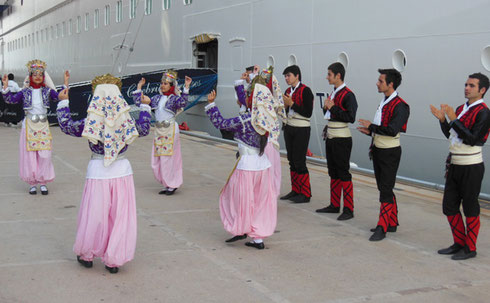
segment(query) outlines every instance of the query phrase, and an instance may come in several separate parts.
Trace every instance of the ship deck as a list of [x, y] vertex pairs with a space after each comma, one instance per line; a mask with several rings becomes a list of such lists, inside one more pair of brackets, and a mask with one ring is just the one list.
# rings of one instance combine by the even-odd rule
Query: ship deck
[[[244, 241], [228, 244], [223, 241], [231, 236], [225, 232], [220, 221], [218, 202], [219, 193], [235, 161], [234, 146], [182, 134], [182, 150], [184, 162], [184, 185], [172, 196], [157, 195], [160, 187], [154, 178], [150, 166], [151, 136], [140, 138], [127, 151], [134, 171], [138, 213], [138, 241], [134, 260], [123, 266], [118, 274], [108, 274], [100, 260], [94, 261], [94, 268], [88, 269], [79, 266], [72, 250], [75, 235], [77, 215], [89, 154], [86, 140], [63, 135], [58, 127], [52, 127], [54, 142], [53, 160], [56, 172], [56, 180], [48, 185], [50, 195], [29, 196], [27, 186], [18, 178], [18, 142], [20, 129], [0, 126], [1, 145], [0, 200], [0, 302], [343, 302], [489, 302], [490, 289], [490, 210], [482, 209], [481, 226], [477, 257], [466, 261], [452, 261], [449, 257], [438, 255], [436, 250], [452, 244], [450, 229], [441, 209], [442, 193], [398, 183], [396, 189], [400, 212], [400, 227], [396, 233], [389, 233], [384, 241], [374, 243], [369, 241], [369, 229], [376, 224], [379, 209], [378, 196], [374, 177], [354, 173], [355, 219], [342, 222], [336, 220], [337, 214], [316, 214], [315, 209], [326, 206], [329, 195], [329, 180], [326, 167], [309, 163], [313, 197], [309, 204], [294, 204], [278, 201], [278, 222], [275, 234], [265, 240], [266, 249], [261, 251], [244, 246]], [[287, 160], [282, 158], [282, 193], [290, 190]]]

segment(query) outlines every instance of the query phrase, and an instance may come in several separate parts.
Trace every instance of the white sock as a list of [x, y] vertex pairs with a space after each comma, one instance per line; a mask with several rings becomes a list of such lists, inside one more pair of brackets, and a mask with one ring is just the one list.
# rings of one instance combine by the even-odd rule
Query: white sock
[[257, 243], [261, 243], [264, 241], [261, 239], [254, 239], [253, 242]]

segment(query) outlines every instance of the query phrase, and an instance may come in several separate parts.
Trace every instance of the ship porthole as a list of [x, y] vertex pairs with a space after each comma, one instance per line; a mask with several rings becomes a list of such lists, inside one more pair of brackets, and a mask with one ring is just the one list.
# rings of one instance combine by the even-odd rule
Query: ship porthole
[[394, 68], [400, 72], [404, 71], [406, 67], [407, 63], [407, 60], [405, 52], [402, 50], [398, 49], [393, 53], [392, 60], [392, 64]]
[[349, 63], [349, 58], [346, 52], [341, 52], [338, 57], [337, 60], [337, 62], [341, 63], [344, 67], [345, 68], [347, 68]]
[[488, 71], [490, 71], [490, 45], [488, 46], [487, 46], [483, 49], [481, 57], [481, 61], [484, 68]]
[[289, 57], [288, 62], [288, 66], [297, 65], [297, 59], [295, 55], [293, 54], [292, 53]]
[[272, 67], [270, 66], [274, 67], [275, 63], [274, 57], [271, 55], [270, 55], [267, 60], [267, 67]]

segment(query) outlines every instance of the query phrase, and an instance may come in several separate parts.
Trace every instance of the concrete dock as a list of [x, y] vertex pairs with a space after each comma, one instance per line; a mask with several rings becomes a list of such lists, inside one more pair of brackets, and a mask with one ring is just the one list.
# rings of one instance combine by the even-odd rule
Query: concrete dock
[[[118, 274], [109, 274], [98, 259], [91, 269], [80, 267], [72, 250], [75, 236], [78, 209], [90, 154], [86, 140], [63, 135], [58, 127], [52, 127], [54, 141], [53, 159], [57, 179], [48, 185], [50, 194], [29, 196], [27, 185], [18, 178], [18, 145], [20, 129], [0, 126], [0, 151], [3, 156], [0, 162], [0, 302], [232, 302], [490, 302], [490, 211], [483, 208], [477, 258], [456, 262], [436, 251], [453, 243], [449, 227], [441, 208], [442, 193], [402, 184], [395, 185], [399, 208], [400, 227], [396, 233], [389, 233], [384, 241], [375, 243], [368, 241], [370, 228], [376, 225], [379, 209], [378, 194], [374, 177], [354, 174], [355, 218], [348, 221], [336, 221], [337, 214], [316, 214], [315, 209], [328, 205], [329, 181], [326, 166], [309, 164], [313, 197], [309, 204], [296, 204], [278, 201], [278, 222], [275, 234], [265, 240], [266, 250], [245, 247], [243, 240], [228, 245], [224, 240], [231, 236], [225, 232], [220, 221], [218, 202], [219, 193], [235, 161], [235, 147], [182, 134], [182, 150], [184, 162], [184, 185], [172, 196], [157, 195], [161, 187], [154, 178], [150, 165], [152, 135], [137, 139], [129, 149], [128, 156], [134, 171], [138, 212], [138, 240], [135, 259], [121, 268]], [[282, 193], [290, 190], [287, 160], [282, 158]]]

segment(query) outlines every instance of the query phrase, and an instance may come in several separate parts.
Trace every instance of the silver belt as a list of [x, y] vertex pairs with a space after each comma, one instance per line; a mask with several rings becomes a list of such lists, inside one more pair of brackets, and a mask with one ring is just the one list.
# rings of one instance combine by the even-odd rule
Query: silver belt
[[[100, 154], [92, 153], [91, 158], [91, 160], [104, 160], [104, 154]], [[125, 154], [118, 154], [117, 159], [115, 160], [119, 160], [126, 159], [126, 158]]]
[[164, 120], [160, 122], [158, 120], [155, 124], [155, 126], [158, 128], [167, 128], [171, 126], [173, 122], [173, 120]]
[[47, 115], [45, 114], [28, 114], [27, 117], [34, 123], [43, 122], [43, 123], [47, 121]]

